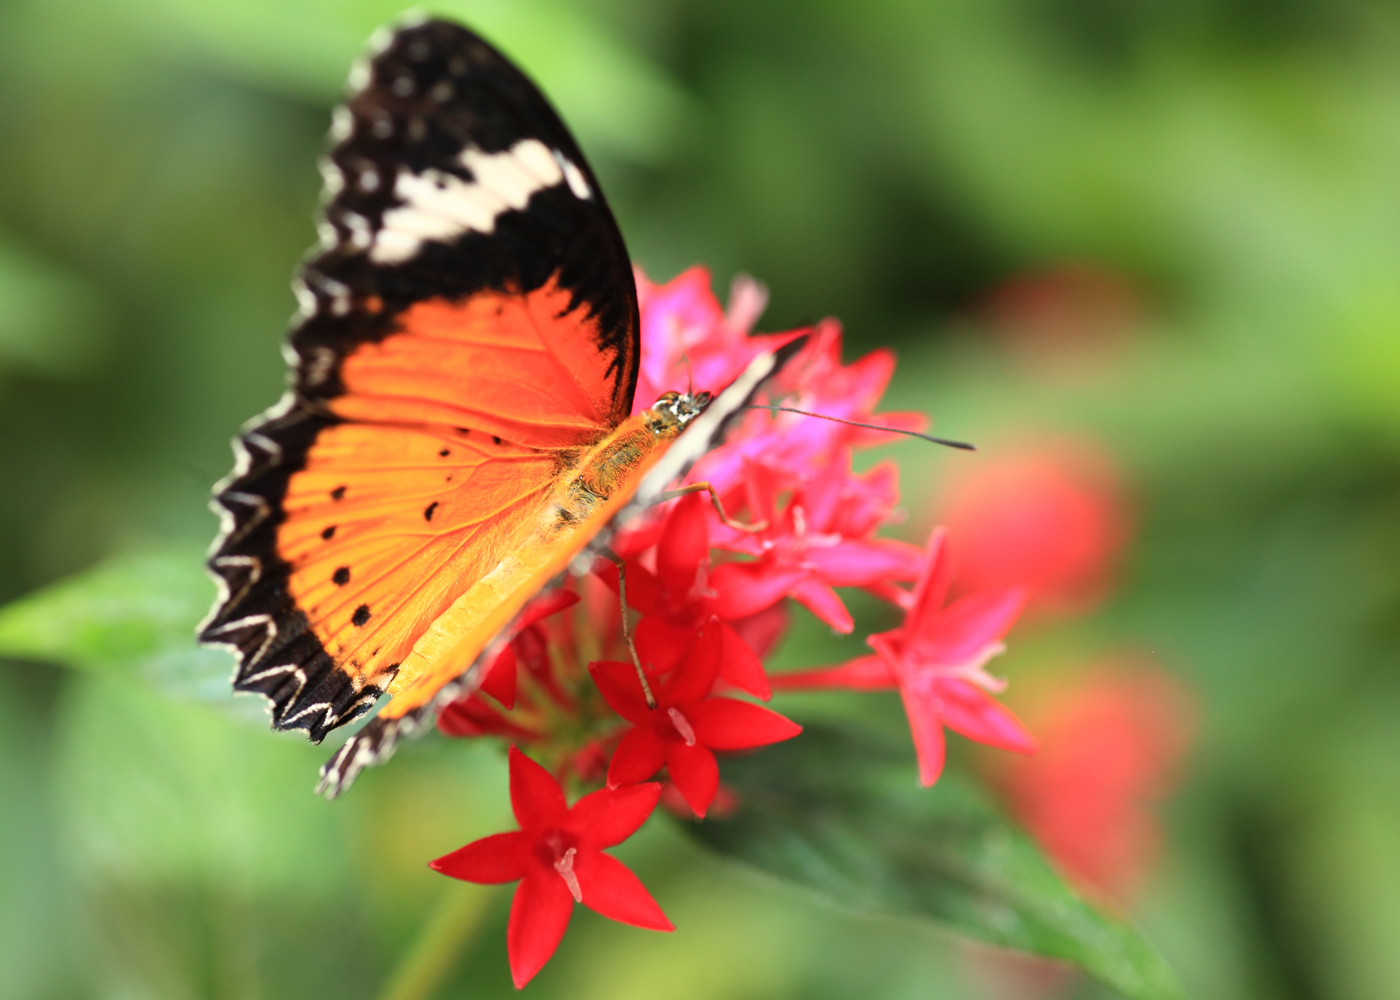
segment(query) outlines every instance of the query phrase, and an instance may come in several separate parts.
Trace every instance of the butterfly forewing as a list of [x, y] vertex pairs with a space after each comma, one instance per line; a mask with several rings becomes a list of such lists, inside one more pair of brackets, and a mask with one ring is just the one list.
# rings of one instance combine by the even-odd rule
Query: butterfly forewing
[[531, 523], [560, 472], [630, 412], [638, 365], [637, 305], [631, 269], [620, 234], [586, 162], [562, 123], [530, 81], [476, 35], [452, 23], [428, 21], [400, 29], [352, 77], [353, 94], [335, 114], [331, 150], [323, 166], [327, 196], [319, 249], [298, 276], [299, 319], [290, 337], [294, 366], [292, 391], [237, 439], [238, 466], [215, 494], [224, 529], [208, 562], [223, 591], [200, 636], [232, 647], [240, 661], [235, 686], [267, 695], [277, 727], [305, 729], [314, 741], [371, 706], [412, 644], [447, 606], [502, 558], [515, 535]]

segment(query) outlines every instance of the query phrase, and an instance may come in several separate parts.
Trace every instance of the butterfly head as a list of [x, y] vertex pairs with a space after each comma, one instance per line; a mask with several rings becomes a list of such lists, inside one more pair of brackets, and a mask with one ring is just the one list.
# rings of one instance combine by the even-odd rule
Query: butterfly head
[[689, 422], [702, 413], [710, 403], [713, 397], [709, 391], [701, 391], [697, 393], [669, 391], [660, 396], [651, 409], [669, 423], [679, 429], [685, 427]]

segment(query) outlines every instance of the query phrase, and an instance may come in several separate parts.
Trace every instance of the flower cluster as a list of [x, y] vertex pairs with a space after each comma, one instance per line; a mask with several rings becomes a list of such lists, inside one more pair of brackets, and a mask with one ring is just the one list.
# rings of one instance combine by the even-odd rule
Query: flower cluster
[[[479, 690], [451, 705], [438, 720], [441, 732], [458, 737], [497, 736], [509, 742], [511, 798], [520, 830], [485, 838], [433, 862], [437, 871], [482, 884], [518, 881], [507, 936], [515, 985], [526, 984], [554, 953], [577, 902], [618, 921], [665, 931], [672, 926], [633, 873], [604, 851], [638, 830], [658, 803], [697, 819], [727, 806], [717, 755], [798, 737], [800, 726], [762, 705], [776, 689], [896, 689], [904, 700], [924, 785], [936, 782], [944, 760], [944, 726], [983, 743], [1022, 752], [1035, 749], [1028, 731], [993, 697], [1004, 685], [985, 670], [1023, 607], [1025, 590], [999, 586], [948, 599], [951, 572], [946, 534], [936, 530], [926, 547], [878, 536], [899, 504], [897, 469], [887, 462], [856, 473], [853, 451], [893, 439], [892, 432], [758, 408], [740, 418], [725, 444], [698, 462], [688, 481], [710, 484], [720, 504], [700, 492], [670, 502], [612, 540], [625, 568], [626, 609], [616, 566], [602, 561], [591, 576], [540, 596], [523, 614], [513, 638], [486, 670]], [[902, 430], [923, 429], [921, 414], [874, 412], [895, 367], [888, 350], [843, 364], [840, 326], [829, 320], [808, 329], [759, 337], [749, 332], [765, 304], [763, 287], [745, 278], [736, 282], [727, 311], [711, 295], [709, 274], [698, 267], [659, 287], [637, 275], [643, 331], [638, 407], [673, 389], [720, 391], [757, 355], [807, 333], [809, 341], [769, 385], [767, 400], [831, 417]], [[838, 667], [769, 676], [761, 660], [783, 635], [793, 600], [839, 633], [856, 629], [839, 588], [860, 588], [903, 609], [903, 625], [868, 638], [873, 653]], [[629, 615], [641, 676], [622, 637], [622, 615]]]

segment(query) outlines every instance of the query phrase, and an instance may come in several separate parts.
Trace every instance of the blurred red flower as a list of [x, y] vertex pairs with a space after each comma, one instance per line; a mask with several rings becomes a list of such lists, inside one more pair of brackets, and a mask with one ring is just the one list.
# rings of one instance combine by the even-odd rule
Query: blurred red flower
[[1101, 666], [1076, 681], [1041, 693], [1025, 714], [1036, 728], [1041, 751], [1030, 760], [999, 761], [991, 773], [1005, 792], [1012, 811], [1080, 886], [1121, 901], [1130, 900], [1151, 868], [1162, 837], [1152, 806], [1170, 790], [1175, 773], [1189, 745], [1195, 717], [1194, 701], [1182, 683], [1158, 668], [1136, 662]]
[[485, 884], [521, 881], [513, 899], [507, 934], [508, 952], [514, 985], [522, 989], [552, 956], [565, 932], [575, 903], [580, 903], [613, 920], [655, 930], [670, 931], [675, 928], [634, 874], [604, 850], [630, 837], [653, 812], [662, 790], [658, 782], [601, 789], [579, 799], [570, 809], [559, 783], [547, 770], [512, 746], [509, 752], [511, 804], [521, 829], [484, 838], [429, 863], [434, 870], [458, 879]]
[[1061, 442], [963, 467], [963, 471], [946, 485], [941, 520], [956, 543], [956, 583], [959, 593], [1018, 586], [1028, 589], [1030, 608], [1037, 613], [1059, 614], [1084, 613], [1099, 603], [1109, 590], [1115, 559], [1129, 536], [1129, 520], [1113, 464], [1101, 450], [1078, 442]]

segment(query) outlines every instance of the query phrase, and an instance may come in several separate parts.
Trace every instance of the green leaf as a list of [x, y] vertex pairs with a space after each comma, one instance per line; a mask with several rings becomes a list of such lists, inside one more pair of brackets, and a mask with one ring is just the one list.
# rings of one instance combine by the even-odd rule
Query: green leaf
[[180, 544], [114, 558], [0, 608], [0, 655], [44, 661], [148, 682], [171, 694], [211, 701], [229, 700], [230, 656], [222, 650], [202, 648], [195, 642], [195, 627], [214, 601], [214, 586], [203, 573], [201, 549], [191, 544]]
[[692, 832], [710, 847], [769, 873], [808, 886], [834, 902], [857, 911], [931, 918], [961, 933], [988, 943], [1068, 961], [1134, 1000], [1180, 1000], [1184, 995], [1173, 974], [1147, 941], [1127, 923], [1091, 905], [1064, 882], [1031, 839], [1002, 816], [970, 780], [948, 772], [932, 790], [919, 787], [910, 755], [868, 736], [810, 725], [798, 739], [725, 763], [724, 780], [739, 794], [741, 805], [734, 817], [695, 824]]

